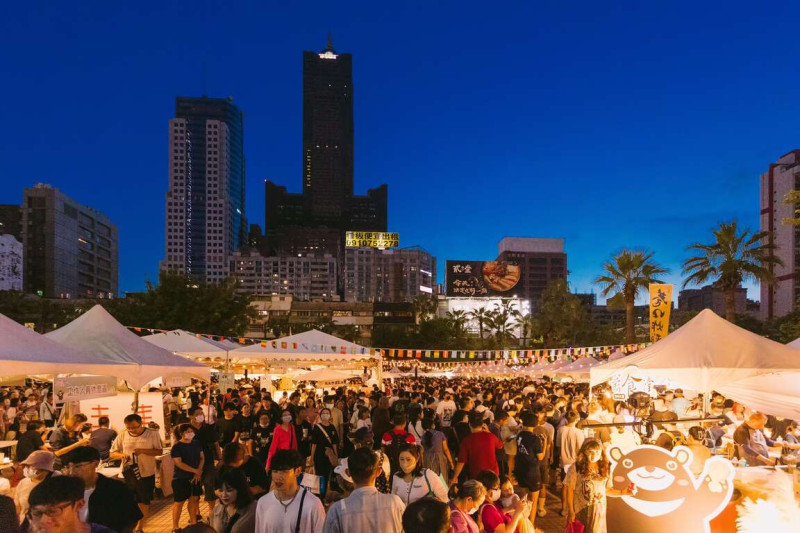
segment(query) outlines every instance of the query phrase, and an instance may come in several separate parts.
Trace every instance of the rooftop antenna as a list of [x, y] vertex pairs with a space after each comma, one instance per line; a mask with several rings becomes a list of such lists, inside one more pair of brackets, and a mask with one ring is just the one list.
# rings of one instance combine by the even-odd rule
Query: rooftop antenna
[[329, 51], [333, 52], [334, 50], [333, 45], [332, 34], [329, 30], [327, 41], [327, 45], [326, 50]]

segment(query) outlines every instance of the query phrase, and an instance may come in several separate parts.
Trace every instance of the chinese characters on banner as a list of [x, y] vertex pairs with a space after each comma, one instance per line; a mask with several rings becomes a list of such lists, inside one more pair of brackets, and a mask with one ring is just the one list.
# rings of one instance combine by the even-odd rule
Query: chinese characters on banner
[[670, 315], [672, 304], [672, 284], [649, 284], [650, 314], [650, 333], [651, 341], [655, 342], [665, 337], [668, 333]]
[[[80, 401], [80, 412], [86, 414], [94, 429], [98, 427], [98, 419], [102, 416], [109, 416], [111, 428], [120, 431], [124, 429], [123, 418], [132, 413], [133, 393], [121, 393], [116, 396], [91, 399]], [[137, 412], [142, 418], [142, 422], [145, 426], [154, 421], [163, 429], [164, 425], [162, 395], [159, 391], [154, 393], [139, 393], [139, 407]]]
[[375, 232], [347, 231], [345, 235], [345, 247], [356, 247], [389, 248], [394, 248], [399, 246], [399, 233]]

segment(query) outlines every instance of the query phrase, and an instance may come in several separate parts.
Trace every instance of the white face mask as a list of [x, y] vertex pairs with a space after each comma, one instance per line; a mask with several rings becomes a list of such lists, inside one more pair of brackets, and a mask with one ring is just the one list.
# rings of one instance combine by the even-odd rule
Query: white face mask
[[320, 415], [321, 420], [326, 421], [327, 421], [330, 419], [331, 415], [327, 413], [323, 413], [325, 414]]
[[493, 489], [488, 492], [488, 499], [489, 499], [493, 502], [497, 501], [500, 497], [501, 493], [500, 489]]
[[334, 405], [333, 403], [328, 403], [330, 404], [325, 404], [325, 407], [329, 409], [331, 409], [335, 406]]
[[202, 424], [205, 420], [205, 416], [202, 414], [195, 416], [196, 423], [197, 422]]
[[509, 497], [505, 497], [500, 500], [503, 507], [510, 507], [512, 503], [513, 499], [513, 495]]
[[292, 417], [288, 415], [284, 416], [282, 416], [282, 421], [285, 423], [289, 423], [292, 421]]

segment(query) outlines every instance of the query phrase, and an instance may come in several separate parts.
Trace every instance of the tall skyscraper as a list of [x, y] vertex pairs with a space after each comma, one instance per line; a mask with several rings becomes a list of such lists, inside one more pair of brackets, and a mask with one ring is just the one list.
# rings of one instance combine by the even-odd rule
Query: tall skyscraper
[[79, 204], [58, 190], [44, 184], [37, 184], [34, 188], [25, 189], [22, 210], [24, 261], [23, 276], [25, 292], [47, 297], [62, 298], [96, 298], [115, 297], [118, 292], [118, 229], [105, 215], [91, 208]]
[[353, 106], [352, 58], [351, 54], [336, 54], [330, 37], [323, 53], [303, 52], [303, 194], [313, 221], [316, 225], [338, 226], [353, 191], [354, 129]]
[[354, 195], [354, 130], [353, 105], [352, 55], [336, 52], [329, 36], [327, 48], [320, 52], [303, 52], [303, 174], [302, 193], [288, 193], [286, 188], [270, 181], [265, 181], [265, 254], [272, 255], [299, 253], [331, 253], [341, 256], [343, 248], [343, 233], [349, 230], [386, 231], [388, 190], [386, 184], [370, 190], [363, 196]]
[[243, 114], [230, 99], [199, 97], [177, 97], [175, 117], [169, 121], [169, 187], [165, 201], [166, 225], [165, 257], [161, 264], [161, 270], [188, 274], [207, 282], [219, 282], [228, 275], [228, 256], [247, 240], [247, 226], [245, 214], [245, 161], [243, 149]]
[[787, 225], [783, 223], [784, 219], [793, 218], [796, 206], [783, 203], [783, 199], [789, 191], [800, 189], [800, 150], [794, 150], [784, 155], [776, 162], [770, 165], [767, 171], [760, 176], [761, 231], [769, 231], [769, 241], [777, 247], [773, 254], [782, 261], [783, 265], [774, 267], [773, 272], [777, 282], [770, 284], [762, 283], [760, 287], [761, 296], [761, 319], [769, 319], [783, 316], [794, 310], [800, 297], [800, 263], [796, 259], [795, 251], [800, 242], [800, 226]]
[[345, 300], [349, 302], [410, 302], [420, 295], [431, 295], [435, 292], [436, 274], [436, 259], [420, 247], [397, 249], [381, 249], [364, 247], [345, 249], [344, 274], [344, 290]]

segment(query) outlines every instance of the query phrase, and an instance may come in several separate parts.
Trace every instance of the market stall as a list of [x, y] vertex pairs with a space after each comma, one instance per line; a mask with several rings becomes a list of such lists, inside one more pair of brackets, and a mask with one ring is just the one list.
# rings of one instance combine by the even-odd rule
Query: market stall
[[754, 410], [794, 420], [800, 420], [800, 372], [783, 372], [754, 376], [719, 386], [716, 390], [725, 396], [743, 404]]

